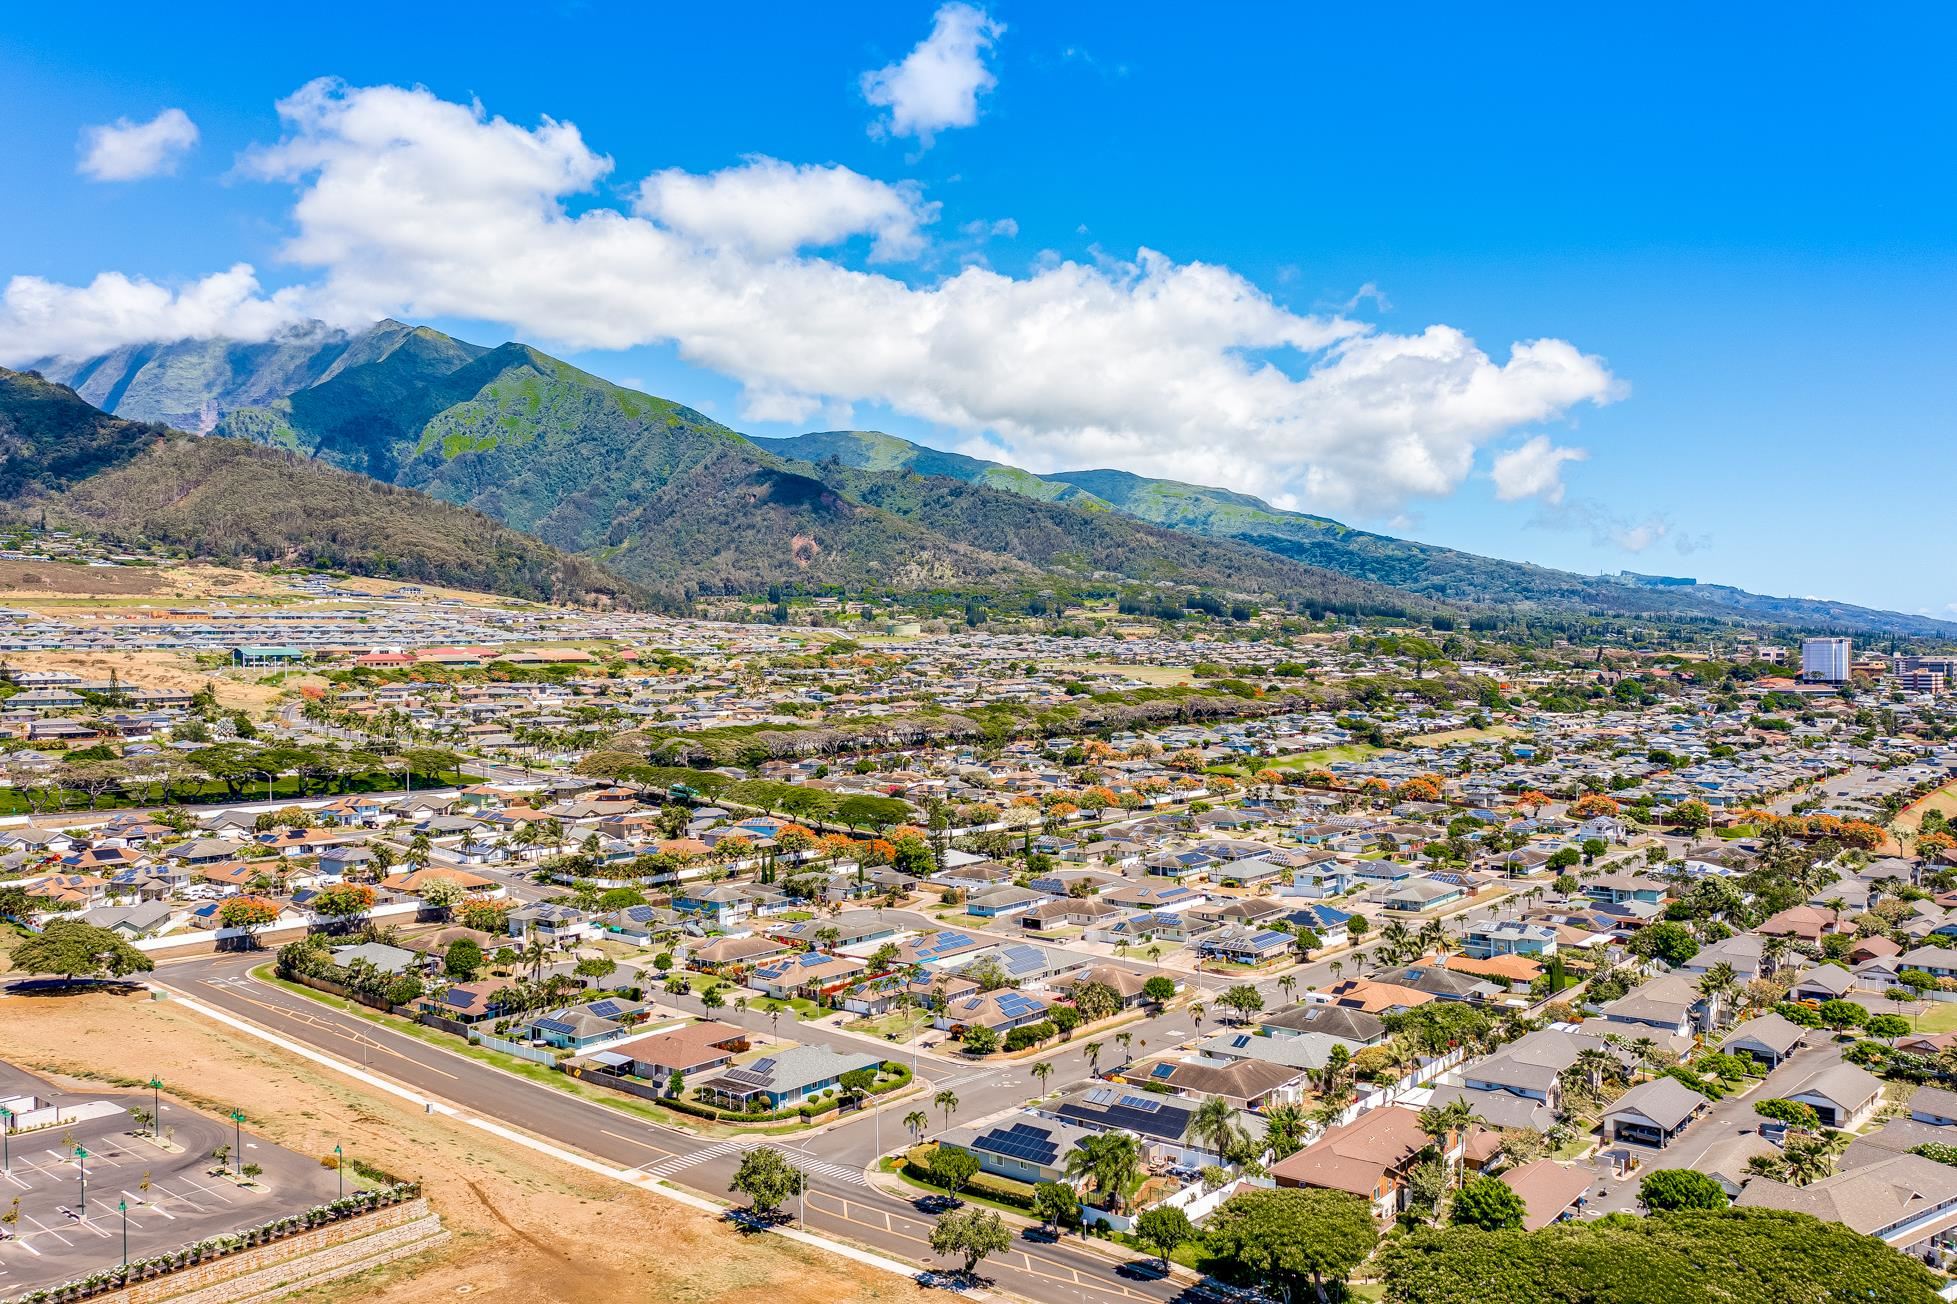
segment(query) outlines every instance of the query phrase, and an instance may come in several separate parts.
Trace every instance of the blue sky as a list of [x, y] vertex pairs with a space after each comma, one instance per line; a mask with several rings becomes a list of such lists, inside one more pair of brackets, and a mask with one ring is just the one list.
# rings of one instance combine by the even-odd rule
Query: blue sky
[[[396, 311], [489, 343], [513, 334], [759, 434], [851, 423], [1051, 468], [1097, 464], [1232, 484], [1360, 524], [1454, 546], [1586, 571], [1626, 568], [1951, 615], [1957, 602], [1932, 506], [1952, 464], [1952, 140], [1945, 60], [1957, 22], [1929, 5], [1865, 15], [1802, 5], [1576, 15], [1563, 8], [1246, 7], [1191, 22], [1186, 7], [999, 4], [947, 13], [927, 4], [835, 10], [476, 5], [467, 23], [397, 7], [372, 21], [220, 6], [202, 16], [118, 6], [48, 10], [0, 49], [0, 96], [17, 202], [0, 206], [0, 283], [0, 345], [15, 363], [42, 331], [75, 348], [162, 322], [268, 330], [292, 316]], [[1510, 366], [1512, 342], [1567, 342], [1528, 369]], [[282, 118], [274, 106], [321, 76], [340, 80]], [[254, 270], [250, 289], [199, 282], [243, 262]], [[84, 288], [103, 271], [155, 284]], [[609, 261], [606, 229], [636, 242]], [[142, 130], [83, 138], [119, 118]]]

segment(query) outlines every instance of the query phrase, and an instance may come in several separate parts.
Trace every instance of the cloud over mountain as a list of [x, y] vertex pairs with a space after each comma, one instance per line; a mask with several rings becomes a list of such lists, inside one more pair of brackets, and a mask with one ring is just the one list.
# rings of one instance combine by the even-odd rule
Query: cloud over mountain
[[[245, 265], [175, 289], [108, 272], [83, 288], [16, 276], [0, 299], [0, 361], [90, 352], [139, 339], [215, 333], [259, 338], [310, 316], [350, 325], [383, 315], [477, 319], [574, 349], [670, 343], [689, 361], [732, 377], [748, 389], [750, 411], [792, 412], [867, 401], [943, 426], [1033, 469], [1099, 464], [1229, 486], [1328, 508], [1389, 509], [1410, 496], [1449, 494], [1472, 472], [1478, 449], [1520, 427], [1557, 420], [1578, 405], [1609, 402], [1623, 390], [1603, 360], [1557, 338], [1517, 342], [1498, 358], [1450, 325], [1396, 335], [1342, 313], [1298, 314], [1231, 269], [1140, 249], [1129, 259], [1044, 261], [1019, 277], [973, 265], [940, 280], [905, 280], [812, 251], [866, 236], [873, 259], [914, 252], [938, 210], [910, 183], [887, 184], [840, 167], [804, 167], [760, 157], [706, 176], [663, 170], [637, 186], [634, 208], [604, 202], [614, 164], [570, 124], [547, 119], [529, 128], [421, 89], [313, 82], [279, 104], [285, 138], [248, 156], [247, 170], [296, 188], [287, 259], [309, 272], [301, 284], [266, 295]], [[1531, 480], [1509, 460], [1507, 484]]]

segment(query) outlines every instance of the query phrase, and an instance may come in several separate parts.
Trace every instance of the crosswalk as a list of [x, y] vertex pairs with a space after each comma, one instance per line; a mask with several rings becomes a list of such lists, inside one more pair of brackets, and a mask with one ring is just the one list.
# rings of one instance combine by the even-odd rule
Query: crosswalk
[[641, 1167], [640, 1171], [656, 1178], [667, 1178], [721, 1158], [735, 1156], [757, 1147], [773, 1148], [795, 1166], [810, 1174], [812, 1178], [824, 1178], [831, 1182], [866, 1188], [870, 1185], [861, 1170], [815, 1158], [791, 1147], [773, 1145], [763, 1138], [741, 1138], [714, 1143], [699, 1150], [670, 1156]]
[[723, 1141], [696, 1151], [685, 1152], [642, 1166], [641, 1171], [655, 1178], [668, 1177], [692, 1167], [725, 1156], [739, 1153], [744, 1147], [739, 1141]]

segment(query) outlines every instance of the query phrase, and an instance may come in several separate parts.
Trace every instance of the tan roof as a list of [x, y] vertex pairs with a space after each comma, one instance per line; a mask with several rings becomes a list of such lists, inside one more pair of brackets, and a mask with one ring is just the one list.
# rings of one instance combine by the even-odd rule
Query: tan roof
[[[1797, 1187], [1762, 1178], [1749, 1182], [1735, 1203], [1739, 1206], [1791, 1210], [1838, 1222], [1857, 1232], [1872, 1235], [1957, 1198], [1957, 1169], [1922, 1156], [1903, 1154]], [[1926, 1225], [1921, 1235], [1932, 1235], [1935, 1227]]]
[[1553, 1222], [1583, 1194], [1589, 1183], [1589, 1173], [1545, 1158], [1504, 1172], [1499, 1176], [1522, 1200], [1525, 1206], [1524, 1230], [1534, 1231]]
[[1364, 1113], [1351, 1122], [1330, 1129], [1319, 1141], [1271, 1166], [1268, 1174], [1281, 1185], [1309, 1186], [1347, 1191], [1370, 1198], [1386, 1170], [1402, 1166], [1430, 1143], [1430, 1138], [1420, 1129], [1417, 1112], [1390, 1105]]

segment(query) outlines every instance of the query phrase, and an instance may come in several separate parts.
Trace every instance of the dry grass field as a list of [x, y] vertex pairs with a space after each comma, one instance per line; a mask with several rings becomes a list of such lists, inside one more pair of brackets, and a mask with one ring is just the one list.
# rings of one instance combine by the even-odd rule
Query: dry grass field
[[329, 1154], [334, 1145], [393, 1174], [419, 1179], [454, 1237], [444, 1248], [297, 1296], [321, 1304], [387, 1304], [463, 1297], [501, 1304], [875, 1304], [922, 1299], [918, 1288], [776, 1237], [742, 1237], [711, 1217], [564, 1165], [444, 1117], [417, 1112], [412, 1106], [274, 1048], [232, 1033], [168, 1001], [94, 995], [6, 1000], [0, 1015], [0, 1057], [84, 1088], [90, 1081], [124, 1085], [155, 1073], [185, 1102], [217, 1112], [243, 1107], [254, 1130], [303, 1154]]

